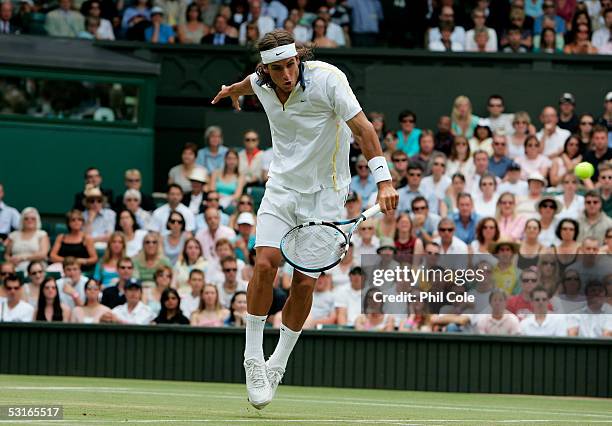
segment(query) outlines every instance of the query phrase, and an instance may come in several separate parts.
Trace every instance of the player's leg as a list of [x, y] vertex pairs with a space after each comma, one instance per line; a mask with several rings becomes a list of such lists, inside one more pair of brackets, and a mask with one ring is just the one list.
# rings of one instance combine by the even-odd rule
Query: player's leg
[[[282, 322], [279, 340], [274, 352], [267, 362], [268, 370], [268, 378], [270, 382], [273, 395], [284, 374], [289, 357], [301, 333], [302, 328], [311, 310], [314, 287], [319, 273], [305, 273], [295, 270], [294, 271], [290, 293], [282, 312]], [[347, 190], [334, 191], [331, 187], [317, 193], [302, 196], [296, 214], [299, 224], [314, 218], [320, 219], [333, 220], [341, 217]]]
[[279, 249], [281, 237], [294, 225], [295, 218], [292, 214], [292, 204], [295, 200], [291, 193], [281, 188], [277, 188], [269, 182], [266, 188], [266, 192], [258, 213], [256, 237], [256, 255], [254, 273], [247, 290], [246, 340], [245, 344], [244, 363], [249, 401], [256, 408], [261, 409], [270, 402], [273, 395], [267, 374], [263, 350], [263, 335], [267, 316], [273, 301], [273, 283], [281, 262], [282, 257]]
[[247, 288], [246, 342], [244, 355], [245, 360], [252, 359], [263, 362], [264, 360], [263, 345], [263, 332], [268, 313], [272, 304], [273, 294], [273, 282], [281, 262], [281, 257], [280, 250], [275, 247], [256, 247], [256, 261], [252, 277]]
[[272, 396], [273, 397], [276, 390], [281, 381], [285, 371], [288, 360], [296, 344], [301, 333], [302, 328], [311, 310], [313, 294], [316, 278], [294, 270], [290, 292], [282, 312], [282, 323], [280, 327], [280, 333], [279, 340], [273, 353], [266, 363]]

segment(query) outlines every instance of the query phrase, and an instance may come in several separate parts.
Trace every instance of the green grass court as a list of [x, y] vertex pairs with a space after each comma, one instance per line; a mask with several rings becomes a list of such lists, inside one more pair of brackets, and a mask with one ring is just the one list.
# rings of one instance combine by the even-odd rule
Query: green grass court
[[273, 425], [290, 424], [428, 425], [447, 424], [459, 425], [494, 424], [576, 424], [583, 425], [612, 423], [612, 402], [604, 399], [503, 395], [438, 393], [281, 386], [273, 403], [261, 411], [254, 410], [246, 400], [245, 391], [242, 385], [231, 384], [35, 376], [6, 376], [0, 376], [0, 405], [19, 404], [62, 404], [64, 408], [64, 421], [0, 421], [6, 424], [107, 424], [118, 422], [133, 424], [217, 424]]

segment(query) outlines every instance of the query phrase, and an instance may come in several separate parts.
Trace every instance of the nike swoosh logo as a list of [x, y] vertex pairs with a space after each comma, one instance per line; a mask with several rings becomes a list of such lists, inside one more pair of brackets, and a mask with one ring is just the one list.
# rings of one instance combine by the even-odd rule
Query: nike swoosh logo
[[383, 168], [382, 164], [381, 166], [378, 166], [375, 170], [375, 171], [381, 168]]
[[284, 51], [283, 51], [279, 53], [276, 53], [276, 56], [278, 56], [284, 53]]

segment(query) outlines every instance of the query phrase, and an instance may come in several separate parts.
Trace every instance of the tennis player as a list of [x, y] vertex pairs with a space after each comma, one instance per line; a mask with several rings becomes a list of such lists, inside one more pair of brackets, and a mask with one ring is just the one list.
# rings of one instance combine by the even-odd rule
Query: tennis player
[[344, 73], [334, 66], [325, 62], [308, 60], [313, 55], [309, 49], [296, 47], [293, 36], [288, 31], [277, 29], [266, 34], [257, 45], [262, 59], [255, 72], [240, 82], [222, 88], [211, 103], [230, 96], [234, 108], [240, 110], [238, 97], [255, 94], [265, 109], [271, 130], [273, 153], [266, 190], [257, 217], [256, 240], [256, 262], [247, 293], [246, 340], [244, 355], [248, 399], [254, 407], [261, 409], [271, 401], [284, 373], [288, 360], [311, 308], [313, 291], [318, 274], [294, 271], [290, 294], [283, 309], [279, 341], [271, 357], [265, 363], [263, 348], [263, 333], [273, 294], [273, 282], [282, 259], [279, 247], [282, 237], [294, 226], [315, 219], [331, 221], [341, 219], [350, 181], [349, 152], [351, 132], [368, 161], [368, 165], [378, 185], [378, 201], [383, 212], [390, 213], [397, 207], [398, 195], [392, 186], [390, 173], [376, 134], [351, 89]]

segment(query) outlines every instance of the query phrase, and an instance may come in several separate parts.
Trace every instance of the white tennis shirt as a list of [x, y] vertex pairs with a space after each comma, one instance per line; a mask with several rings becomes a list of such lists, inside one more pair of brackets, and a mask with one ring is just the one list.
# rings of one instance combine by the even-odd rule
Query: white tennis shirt
[[351, 132], [346, 122], [357, 115], [361, 111], [361, 107], [350, 87], [344, 73], [334, 66], [320, 61], [305, 61], [301, 78], [284, 105], [279, 100], [273, 88], [257, 85], [258, 76], [254, 73], [250, 76], [251, 86], [266, 112], [270, 124], [273, 152], [273, 156], [269, 171], [269, 177], [283, 186], [301, 193], [313, 193], [326, 188], [344, 189], [350, 184], [349, 155]]

